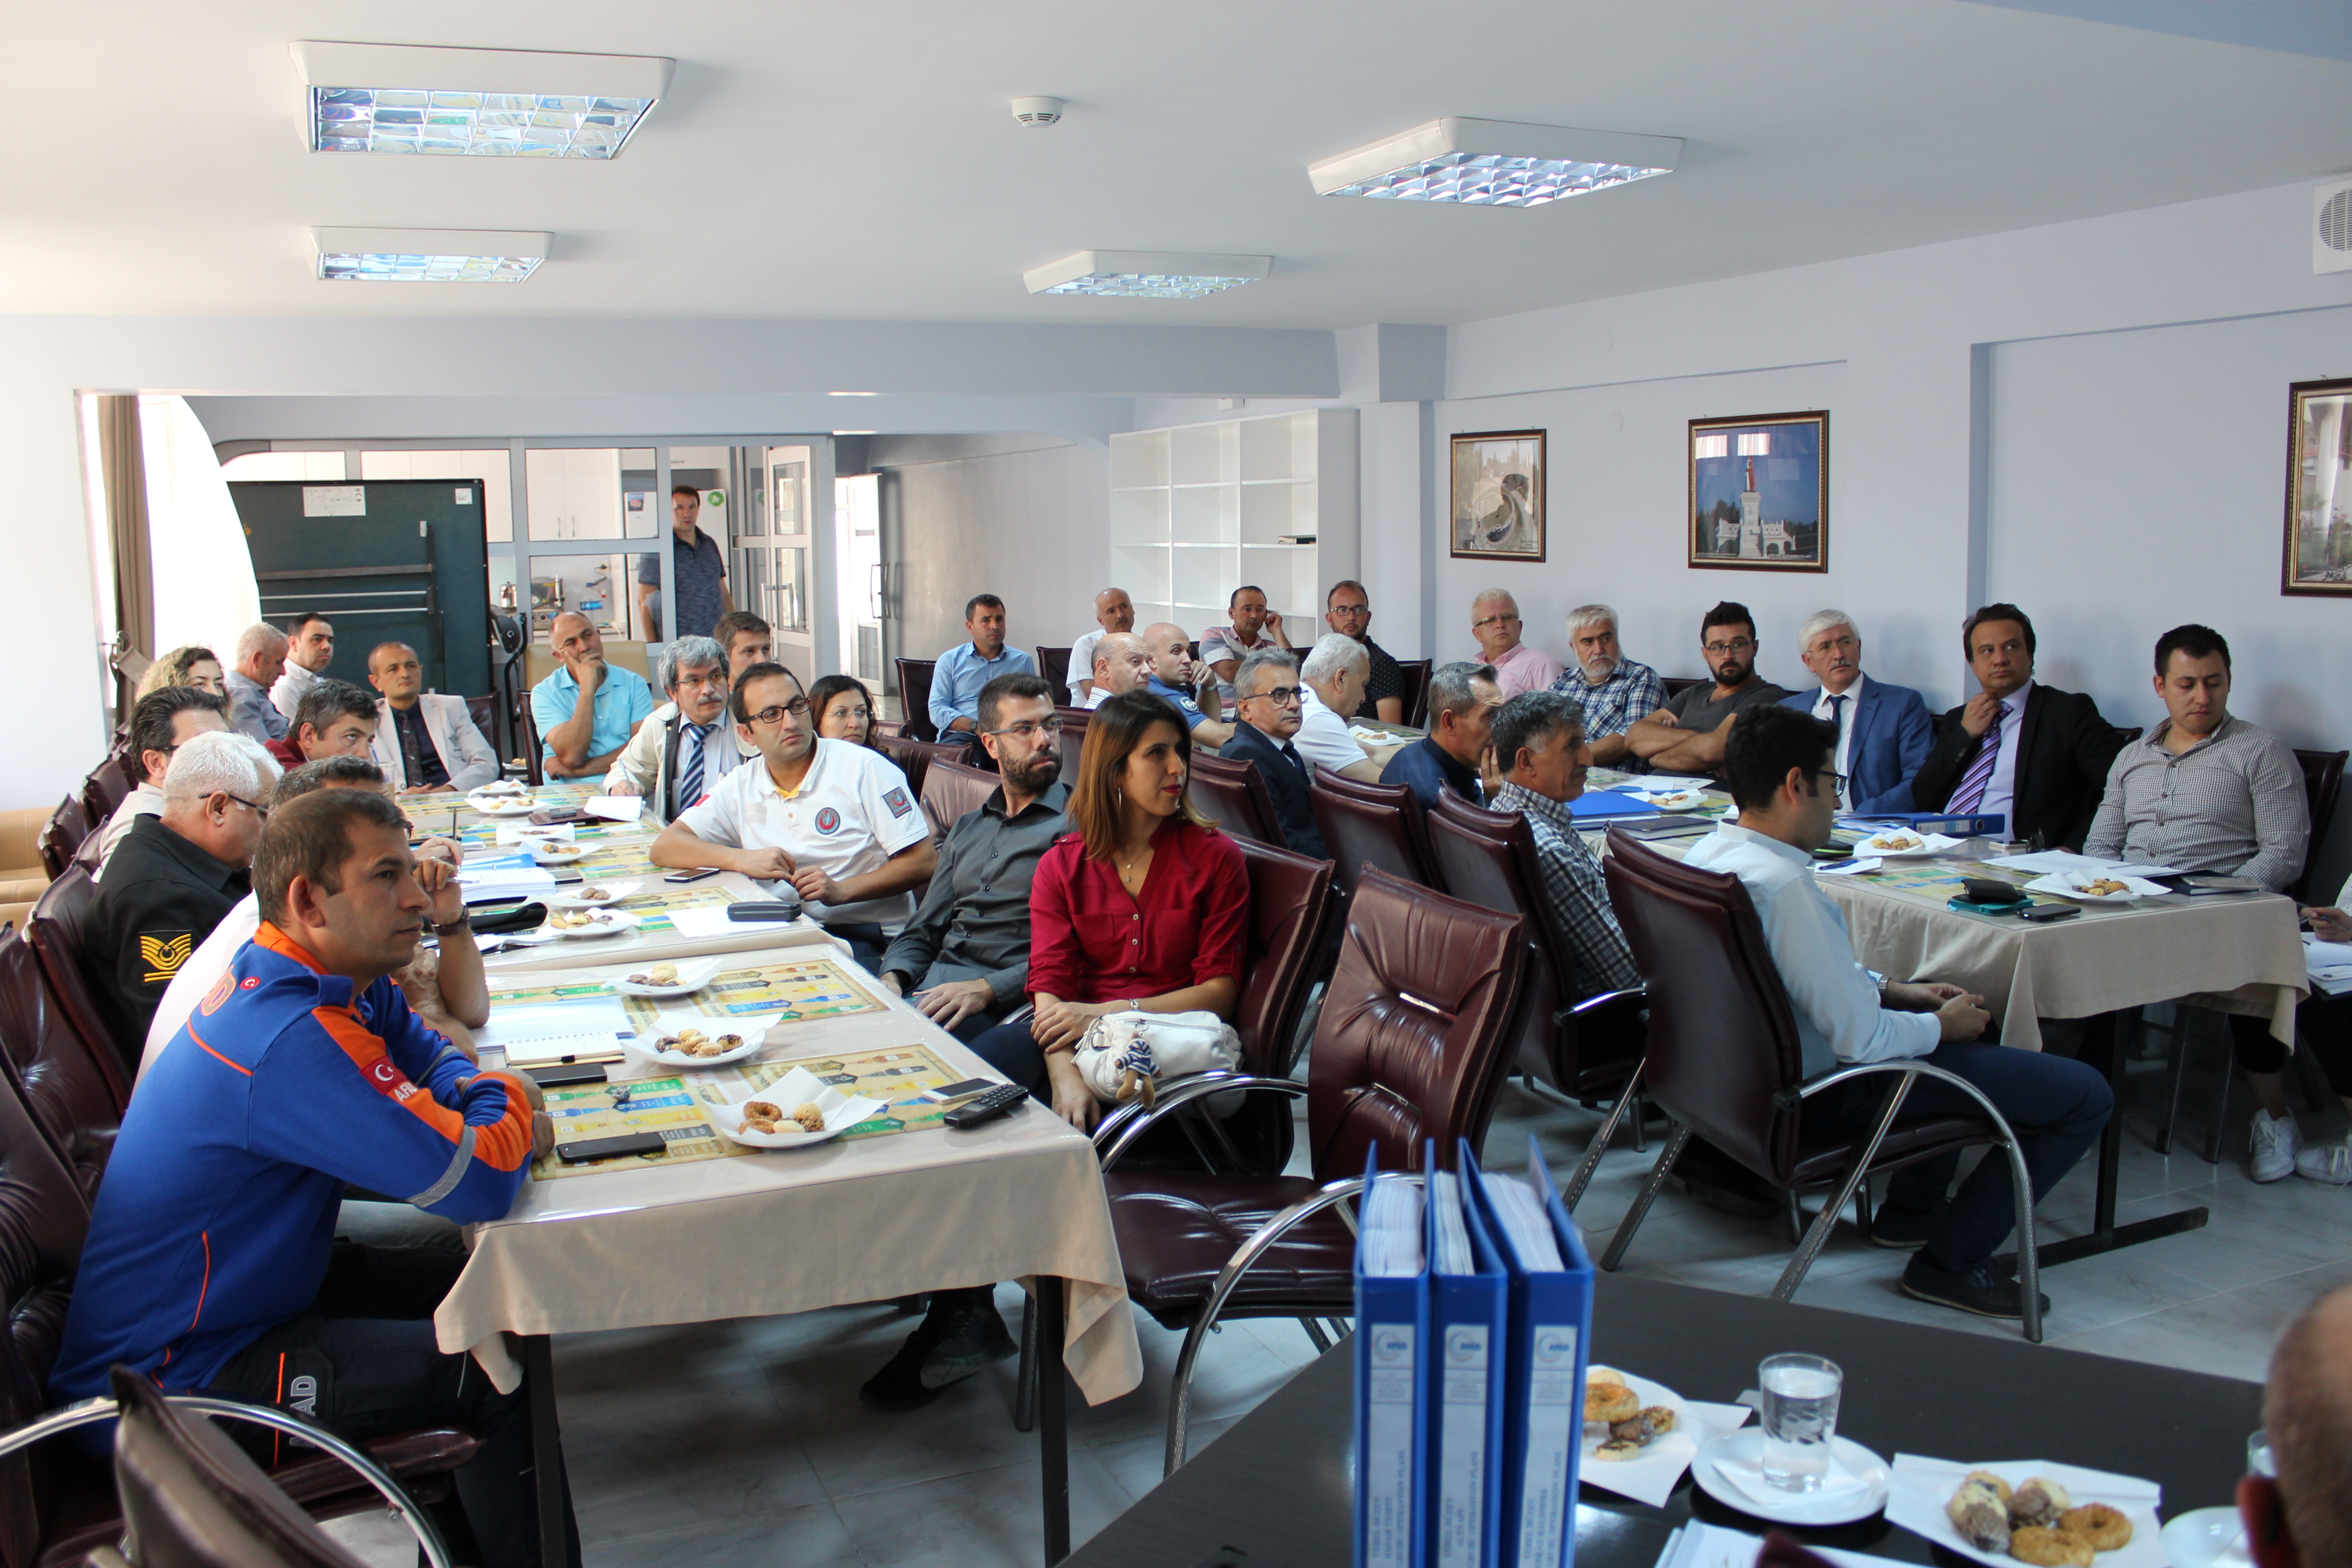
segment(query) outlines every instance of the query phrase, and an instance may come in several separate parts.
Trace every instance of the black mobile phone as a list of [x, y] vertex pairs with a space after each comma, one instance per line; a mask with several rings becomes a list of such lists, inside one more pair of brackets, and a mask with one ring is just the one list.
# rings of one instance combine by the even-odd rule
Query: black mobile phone
[[789, 921], [799, 917], [802, 908], [799, 902], [743, 900], [729, 905], [728, 915], [731, 921], [741, 922], [773, 921]]
[[988, 1079], [971, 1079], [955, 1083], [922, 1090], [921, 1098], [940, 1103], [959, 1100], [982, 1093], [997, 1086], [999, 1080]]
[[559, 1159], [567, 1163], [632, 1155], [656, 1155], [665, 1152], [667, 1144], [657, 1133], [646, 1132], [556, 1144]]
[[608, 1081], [608, 1074], [604, 1065], [590, 1063], [572, 1063], [548, 1067], [524, 1069], [525, 1074], [542, 1088], [564, 1087], [580, 1084]]
[[2019, 918], [2023, 921], [2045, 923], [2060, 921], [2079, 917], [2082, 913], [2081, 907], [2074, 905], [2042, 905], [2020, 911]]
[[666, 883], [680, 884], [696, 882], [719, 874], [719, 868], [714, 868], [677, 872], [666, 876], [663, 879]]

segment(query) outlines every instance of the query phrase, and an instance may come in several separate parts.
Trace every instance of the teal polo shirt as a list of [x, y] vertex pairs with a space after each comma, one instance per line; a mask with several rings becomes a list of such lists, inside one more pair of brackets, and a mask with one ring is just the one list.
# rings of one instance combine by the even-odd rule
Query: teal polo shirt
[[[622, 747], [630, 737], [633, 728], [651, 714], [656, 704], [646, 679], [624, 667], [610, 663], [595, 694], [589, 756], [600, 756]], [[531, 689], [531, 714], [543, 742], [542, 764], [553, 761], [551, 752], [544, 750], [544, 736], [572, 717], [578, 698], [579, 684], [569, 669], [560, 665], [555, 671]]]

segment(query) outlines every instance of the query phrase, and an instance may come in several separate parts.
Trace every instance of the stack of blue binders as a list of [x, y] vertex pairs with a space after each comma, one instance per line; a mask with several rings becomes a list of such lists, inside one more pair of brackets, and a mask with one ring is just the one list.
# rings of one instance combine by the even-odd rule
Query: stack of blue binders
[[[1426, 1196], [1370, 1163], [1357, 1263], [1355, 1562], [1359, 1568], [1564, 1568], [1574, 1560], [1574, 1524], [1594, 1269], [1531, 1138], [1528, 1175], [1486, 1177], [1465, 1142], [1456, 1173], [1438, 1170], [1434, 1142], [1426, 1149]], [[1528, 1256], [1547, 1240], [1557, 1256]]]

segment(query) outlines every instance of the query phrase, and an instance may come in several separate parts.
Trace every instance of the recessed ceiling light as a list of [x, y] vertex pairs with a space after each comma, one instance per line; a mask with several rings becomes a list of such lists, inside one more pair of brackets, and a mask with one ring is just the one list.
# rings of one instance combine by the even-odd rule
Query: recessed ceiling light
[[877, 392], [868, 391], [831, 391], [826, 395], [837, 397], [868, 397], [881, 395]]
[[318, 279], [341, 281], [520, 282], [530, 277], [548, 255], [551, 236], [546, 233], [329, 228], [312, 229]]
[[829, 433], [835, 437], [860, 437], [876, 435], [877, 431], [870, 429], [850, 430], [837, 430]]
[[614, 158], [668, 86], [676, 62], [661, 58], [300, 41], [289, 47], [309, 87], [308, 130], [310, 148], [318, 152], [607, 159]]
[[1023, 274], [1031, 293], [1076, 294], [1161, 298], [1193, 298], [1267, 278], [1272, 258], [1258, 256], [1210, 255], [1107, 251], [1083, 251]]
[[1534, 206], [1674, 171], [1683, 148], [1682, 139], [1446, 117], [1309, 166], [1309, 177], [1318, 194], [1520, 207]]

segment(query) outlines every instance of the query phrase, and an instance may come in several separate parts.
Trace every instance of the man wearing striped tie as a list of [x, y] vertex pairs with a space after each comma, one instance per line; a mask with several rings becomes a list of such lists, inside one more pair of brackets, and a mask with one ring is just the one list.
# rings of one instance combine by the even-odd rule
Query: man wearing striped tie
[[745, 758], [733, 726], [724, 721], [729, 688], [729, 657], [719, 642], [708, 637], [688, 637], [669, 644], [665, 671], [668, 701], [651, 713], [604, 777], [607, 794], [645, 797], [655, 820], [667, 822], [700, 801]]
[[2039, 836], [2044, 847], [2080, 850], [2103, 796], [2109, 767], [2127, 737], [2103, 719], [2090, 696], [2058, 689], [2034, 682], [2035, 634], [2028, 616], [2013, 604], [1997, 603], [1978, 609], [1963, 626], [1963, 649], [1981, 689], [1965, 704], [1944, 714], [1935, 743], [1913, 782], [1912, 795], [1918, 811], [2004, 815], [2008, 839], [2022, 843]]

